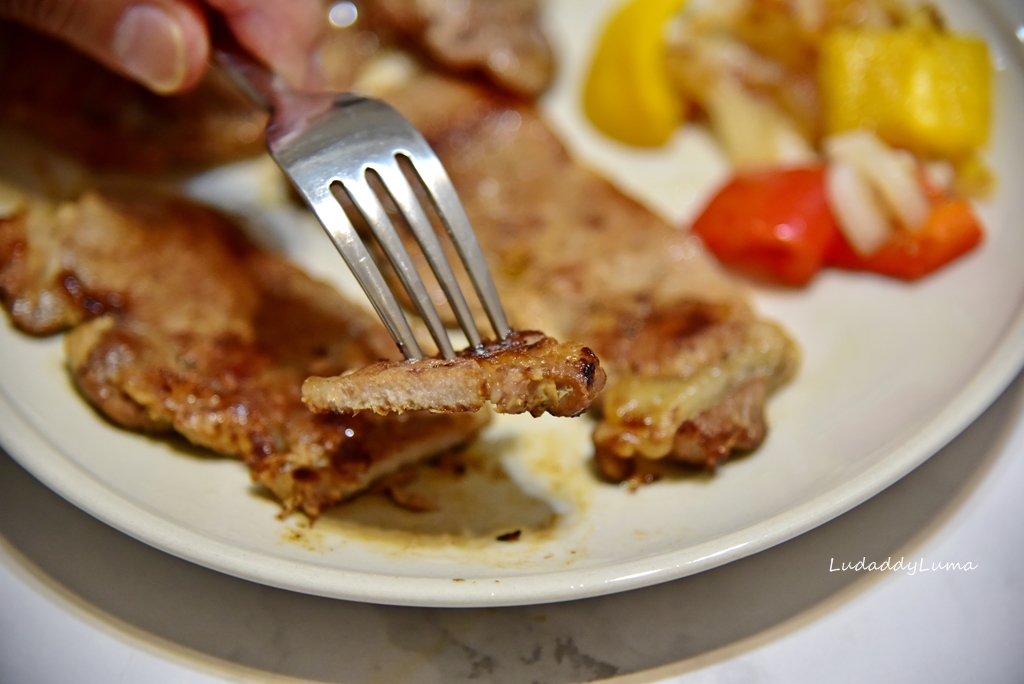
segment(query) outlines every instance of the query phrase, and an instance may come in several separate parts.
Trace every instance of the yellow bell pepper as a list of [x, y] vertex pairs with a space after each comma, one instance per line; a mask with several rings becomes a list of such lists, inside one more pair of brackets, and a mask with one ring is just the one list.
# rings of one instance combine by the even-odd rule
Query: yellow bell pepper
[[825, 37], [821, 49], [819, 79], [825, 128], [829, 134], [857, 128], [871, 129], [891, 145], [905, 148], [922, 155], [955, 158], [963, 157], [987, 141], [989, 133], [991, 100], [991, 67], [986, 44], [979, 39], [942, 33], [934, 30], [905, 29], [901, 30], [838, 30]]
[[596, 128], [613, 138], [637, 146], [654, 146], [664, 144], [683, 119], [684, 111], [681, 99], [672, 86], [666, 63], [665, 27], [668, 20], [680, 10], [685, 0], [631, 0], [610, 21], [597, 48], [584, 89], [584, 110]]

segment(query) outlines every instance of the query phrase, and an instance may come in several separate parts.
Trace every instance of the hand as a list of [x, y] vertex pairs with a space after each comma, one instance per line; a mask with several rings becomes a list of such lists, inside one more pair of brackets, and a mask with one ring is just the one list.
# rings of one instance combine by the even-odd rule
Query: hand
[[[186, 90], [198, 82], [207, 68], [210, 46], [204, 9], [197, 0], [0, 0], [0, 17], [7, 17], [64, 40], [114, 70], [138, 81], [158, 93], [169, 94]], [[317, 51], [325, 22], [321, 0], [205, 0], [208, 6], [221, 13], [241, 44], [297, 88], [316, 88], [322, 78], [317, 58]]]

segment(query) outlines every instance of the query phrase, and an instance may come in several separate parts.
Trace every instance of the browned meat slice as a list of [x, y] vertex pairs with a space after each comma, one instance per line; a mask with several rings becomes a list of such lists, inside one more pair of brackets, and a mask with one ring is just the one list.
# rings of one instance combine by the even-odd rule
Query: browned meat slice
[[670, 458], [688, 465], [712, 470], [735, 450], [746, 451], [758, 446], [764, 438], [767, 430], [762, 409], [769, 387], [779, 384], [764, 377], [755, 377], [739, 384], [725, 394], [723, 399], [711, 407], [684, 421], [677, 430]]
[[577, 344], [561, 344], [539, 332], [514, 332], [503, 341], [490, 343], [481, 349], [469, 349], [450, 360], [436, 358], [381, 362], [339, 377], [307, 379], [303, 387], [303, 399], [313, 411], [350, 413], [367, 410], [382, 414], [426, 409], [437, 412], [476, 411], [489, 404], [497, 413], [530, 413], [536, 416], [546, 412], [559, 416], [575, 416], [584, 413], [604, 386], [605, 374], [592, 350]]
[[55, 333], [105, 313], [123, 312], [172, 332], [193, 331], [209, 337], [227, 333], [251, 340], [253, 333], [251, 317], [260, 302], [248, 276], [238, 265], [248, 246], [234, 228], [205, 209], [190, 204], [153, 199], [129, 205], [88, 194], [80, 202], [55, 206], [21, 196], [21, 207], [0, 223], [0, 294], [17, 327], [36, 336]]
[[109, 418], [126, 427], [154, 432], [176, 431], [193, 443], [246, 461], [254, 479], [273, 491], [288, 511], [298, 508], [314, 518], [325, 508], [367, 488], [372, 482], [403, 467], [467, 442], [487, 422], [485, 417], [472, 415], [448, 416], [414, 413], [397, 416], [316, 416], [301, 403], [300, 388], [305, 374], [302, 368], [281, 364], [279, 360], [235, 338], [204, 339], [186, 335], [167, 336], [165, 332], [132, 321], [106, 316], [76, 327], [66, 338], [67, 353], [74, 380], [84, 396]]
[[736, 288], [702, 252], [699, 242], [684, 230], [676, 229], [572, 157], [532, 106], [482, 88], [436, 75], [425, 75], [385, 96], [425, 134], [447, 168], [487, 257], [514, 329], [540, 329], [560, 339], [587, 341], [575, 335], [602, 302], [614, 301], [628, 308], [695, 298], [728, 301], [740, 298]]
[[55, 208], [29, 201], [0, 221], [0, 297], [16, 325], [33, 335], [74, 327], [66, 339], [69, 370], [83, 395], [114, 422], [133, 429], [177, 432], [196, 444], [243, 459], [255, 478], [278, 496], [287, 510], [300, 509], [311, 515], [368, 486], [375, 478], [470, 440], [487, 420], [486, 414], [435, 415], [424, 412], [382, 417], [367, 413], [356, 416], [313, 415], [301, 401], [301, 385], [306, 376], [335, 374], [396, 355], [396, 346], [376, 319], [279, 257], [255, 248], [226, 218], [206, 209], [177, 200], [148, 197], [125, 201], [87, 194], [80, 201]]
[[[599, 442], [595, 451], [595, 462], [603, 475], [614, 482], [628, 481], [633, 485], [652, 482], [665, 474], [667, 464], [681, 464], [689, 467], [712, 470], [735, 451], [748, 451], [757, 447], [764, 439], [767, 429], [763, 413], [767, 382], [762, 378], [755, 378], [740, 384], [715, 405], [681, 422], [675, 433], [671, 452], [660, 458], [650, 458], [638, 455], [618, 456], [609, 444]], [[610, 442], [620, 444], [630, 440], [629, 432], [617, 434], [609, 430]]]
[[374, 26], [415, 42], [432, 58], [445, 67], [461, 72], [481, 72], [497, 85], [519, 95], [536, 96], [548, 86], [553, 76], [554, 64], [552, 51], [539, 25], [537, 0], [371, 0], [362, 0], [362, 6], [369, 12]]
[[680, 306], [648, 311], [647, 316], [630, 314], [610, 325], [597, 322], [595, 347], [606, 353], [617, 380], [603, 396], [603, 417], [594, 434], [597, 464], [610, 479], [648, 480], [661, 470], [659, 460], [712, 469], [734, 451], [749, 450], [760, 444], [766, 432], [763, 409], [766, 396], [789, 379], [797, 366], [797, 349], [777, 325], [755, 318], [748, 308], [687, 301]]
[[150, 173], [191, 169], [260, 154], [265, 148], [263, 136], [267, 116], [248, 102], [222, 74], [213, 71], [193, 92], [173, 97], [157, 96], [140, 85], [117, 75], [64, 44], [0, 20], [0, 122], [27, 131], [98, 170], [127, 170]]
[[604, 417], [594, 433], [599, 465], [610, 478], [632, 477], [640, 461], [674, 460], [711, 467], [734, 450], [754, 448], [764, 436], [763, 408], [765, 396], [791, 376], [797, 364], [798, 350], [779, 327], [756, 318], [738, 288], [723, 277], [696, 239], [673, 227], [573, 159], [533, 109], [486, 90], [435, 76], [416, 80], [388, 98], [423, 130], [449, 171], [491, 265], [503, 301], [515, 328], [541, 328], [563, 339], [579, 340], [596, 352], [608, 374], [608, 386], [601, 398]]

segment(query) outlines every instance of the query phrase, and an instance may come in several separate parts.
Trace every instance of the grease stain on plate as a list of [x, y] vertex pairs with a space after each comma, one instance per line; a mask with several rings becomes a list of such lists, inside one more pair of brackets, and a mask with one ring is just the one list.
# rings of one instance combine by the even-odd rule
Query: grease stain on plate
[[326, 513], [313, 523], [289, 523], [282, 532], [280, 541], [320, 552], [350, 543], [369, 544], [386, 553], [434, 552], [443, 549], [472, 556], [494, 552], [535, 550], [569, 533], [589, 506], [596, 483], [589, 467], [592, 451], [589, 437], [591, 420], [522, 416], [496, 416], [490, 428], [470, 447], [407, 469], [366, 493]]

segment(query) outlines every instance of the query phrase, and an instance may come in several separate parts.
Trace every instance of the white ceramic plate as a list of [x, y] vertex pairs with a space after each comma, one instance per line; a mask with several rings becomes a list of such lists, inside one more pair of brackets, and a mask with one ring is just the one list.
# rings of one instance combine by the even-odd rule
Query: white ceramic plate
[[[1017, 189], [1024, 174], [1024, 80], [1020, 47], [999, 20], [976, 4], [946, 6], [953, 25], [988, 37], [998, 65], [995, 139], [990, 157], [1002, 187], [994, 201], [980, 208], [989, 233], [982, 248], [934, 277], [911, 286], [870, 276], [826, 272], [804, 291], [755, 293], [761, 311], [782, 321], [804, 348], [804, 363], [797, 379], [769, 403], [770, 437], [754, 455], [728, 463], [715, 476], [667, 480], [634, 492], [597, 482], [588, 467], [588, 424], [578, 420], [503, 418], [487, 436], [484, 449], [501, 462], [512, 480], [481, 471], [456, 484], [435, 472], [424, 474], [425, 485], [441, 492], [447, 513], [407, 515], [370, 496], [327, 516], [311, 529], [296, 518], [281, 522], [277, 505], [249, 486], [245, 467], [114, 428], [102, 420], [73, 392], [63, 366], [59, 339], [31, 340], [4, 324], [0, 329], [0, 434], [5, 448], [44, 483], [91, 514], [132, 536], [180, 557], [250, 580], [313, 594], [372, 602], [433, 606], [506, 605], [557, 601], [616, 592], [677, 578], [723, 564], [793, 537], [851, 508], [895, 481], [939, 449], [979, 414], [1016, 374], [1024, 359], [1024, 232], [1020, 228], [1024, 197]], [[723, 162], [700, 131], [685, 131], [665, 150], [642, 156], [595, 137], [578, 116], [576, 90], [589, 43], [607, 3], [555, 0], [548, 17], [561, 51], [562, 77], [545, 110], [576, 152], [673, 219], [685, 218], [725, 173]], [[218, 198], [256, 215], [270, 238], [317, 274], [338, 278], [340, 264], [318, 227], [283, 209], [261, 208], [253, 182], [266, 170], [259, 163], [207, 174], [190, 185], [195, 194]], [[522, 529], [516, 542], [496, 541], [496, 534]]]

